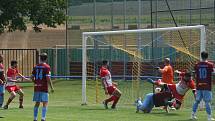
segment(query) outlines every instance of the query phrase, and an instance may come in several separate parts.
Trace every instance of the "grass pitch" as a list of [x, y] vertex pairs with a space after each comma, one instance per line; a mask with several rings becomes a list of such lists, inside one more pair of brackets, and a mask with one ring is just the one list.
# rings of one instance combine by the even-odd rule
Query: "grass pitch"
[[[81, 106], [81, 81], [71, 81], [57, 80], [54, 85], [55, 89], [55, 93], [50, 94], [48, 111], [47, 114], [47, 121], [189, 121], [190, 116], [191, 112], [191, 109], [184, 109], [177, 111], [172, 111], [168, 114], [163, 110], [157, 109], [153, 110], [150, 114], [139, 113], [135, 113], [135, 106], [131, 105], [124, 105], [119, 103], [118, 110], [110, 110], [112, 109], [105, 110], [102, 104], [89, 104], [85, 106]], [[21, 84], [25, 93], [24, 102], [24, 109], [18, 109], [18, 94], [15, 99], [11, 104], [8, 110], [0, 109], [0, 121], [33, 121], [33, 107], [34, 103], [32, 101], [32, 95], [33, 89], [32, 84]], [[207, 116], [205, 111], [199, 111], [198, 114], [199, 121], [207, 121]], [[5, 92], [5, 102], [8, 98], [8, 92]], [[39, 115], [39, 119], [41, 119], [41, 109], [40, 107]]]

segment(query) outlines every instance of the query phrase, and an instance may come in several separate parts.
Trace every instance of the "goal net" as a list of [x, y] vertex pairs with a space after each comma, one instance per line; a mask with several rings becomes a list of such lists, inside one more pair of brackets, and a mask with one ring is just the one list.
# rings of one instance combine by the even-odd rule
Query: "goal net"
[[[103, 90], [101, 85], [101, 81], [99, 77], [99, 69], [103, 60], [109, 60], [109, 69], [112, 75], [112, 80], [118, 84], [118, 88], [122, 91], [122, 97], [120, 100], [120, 104], [132, 104], [137, 97], [143, 97], [146, 93], [153, 92], [153, 85], [150, 84], [144, 81], [149, 77], [155, 79], [160, 78], [160, 74], [154, 67], [163, 67], [163, 60], [166, 58], [170, 58], [171, 64], [175, 70], [183, 70], [185, 69], [192, 70], [194, 65], [200, 58], [200, 52], [205, 50], [206, 42], [206, 36], [205, 27], [202, 25], [195, 26], [187, 26], [177, 27], [161, 28], [147, 29], [129, 30], [113, 31], [91, 32], [84, 32], [82, 35], [82, 104], [93, 103], [101, 103], [106, 97]], [[191, 106], [193, 101], [187, 101], [187, 105]], [[191, 96], [189, 100], [194, 100]], [[177, 81], [177, 77], [173, 80]]]

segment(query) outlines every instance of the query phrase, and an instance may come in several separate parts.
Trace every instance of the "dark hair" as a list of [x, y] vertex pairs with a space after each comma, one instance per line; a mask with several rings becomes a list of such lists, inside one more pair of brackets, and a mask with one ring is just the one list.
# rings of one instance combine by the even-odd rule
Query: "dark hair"
[[46, 61], [48, 57], [47, 54], [48, 53], [42, 53], [40, 56], [40, 60], [42, 61]]
[[208, 53], [206, 51], [202, 51], [204, 52], [201, 52], [201, 58], [205, 60], [206, 59], [208, 58]]
[[102, 65], [107, 65], [108, 63], [108, 61], [107, 60], [103, 60], [102, 63]]
[[12, 60], [11, 62], [11, 66], [13, 66], [18, 63], [16, 60]]
[[191, 77], [191, 73], [190, 72], [186, 72], [185, 75], [187, 77]]

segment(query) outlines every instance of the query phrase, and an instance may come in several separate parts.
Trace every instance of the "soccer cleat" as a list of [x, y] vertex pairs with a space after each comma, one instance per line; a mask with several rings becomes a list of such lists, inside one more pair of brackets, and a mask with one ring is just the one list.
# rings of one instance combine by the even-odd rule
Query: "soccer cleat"
[[6, 105], [2, 108], [7, 109], [8, 109], [8, 105]]
[[211, 117], [207, 119], [209, 120], [207, 121], [215, 121], [215, 119]]
[[106, 110], [107, 108], [108, 110], [108, 106], [106, 102], [104, 101], [103, 100], [103, 104]]
[[170, 109], [171, 110], [175, 111], [177, 109], [173, 106], [171, 106]]
[[43, 119], [41, 119], [41, 121], [46, 121]]
[[32, 121], [36, 121], [38, 120], [34, 120]]
[[168, 107], [170, 106], [165, 106], [164, 108], [167, 114], [168, 113], [169, 113], [170, 108]]
[[141, 106], [142, 102], [141, 101], [141, 97], [140, 97], [135, 101], [136, 109], [136, 113], [138, 113], [140, 109], [138, 108]]
[[198, 119], [196, 115], [197, 114], [192, 113], [191, 116], [191, 120], [197, 120]]
[[24, 108], [23, 105], [20, 105], [19, 108], [22, 109]]
[[116, 106], [111, 106], [111, 109], [116, 109]]

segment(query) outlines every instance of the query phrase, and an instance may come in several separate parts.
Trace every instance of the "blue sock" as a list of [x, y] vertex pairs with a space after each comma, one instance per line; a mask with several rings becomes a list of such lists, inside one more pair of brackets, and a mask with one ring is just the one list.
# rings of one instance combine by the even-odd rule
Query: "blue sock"
[[37, 120], [37, 118], [39, 107], [34, 107], [34, 120]]
[[43, 107], [42, 110], [42, 118], [44, 121], [46, 117], [47, 107]]
[[207, 114], [210, 115], [211, 115], [212, 110], [211, 112], [211, 106], [210, 102], [205, 102], [206, 110]]
[[4, 93], [0, 94], [0, 107], [2, 107], [4, 100]]
[[198, 101], [196, 100], [193, 105], [192, 111], [195, 113], [197, 112], [198, 104], [199, 106], [200, 101]]

